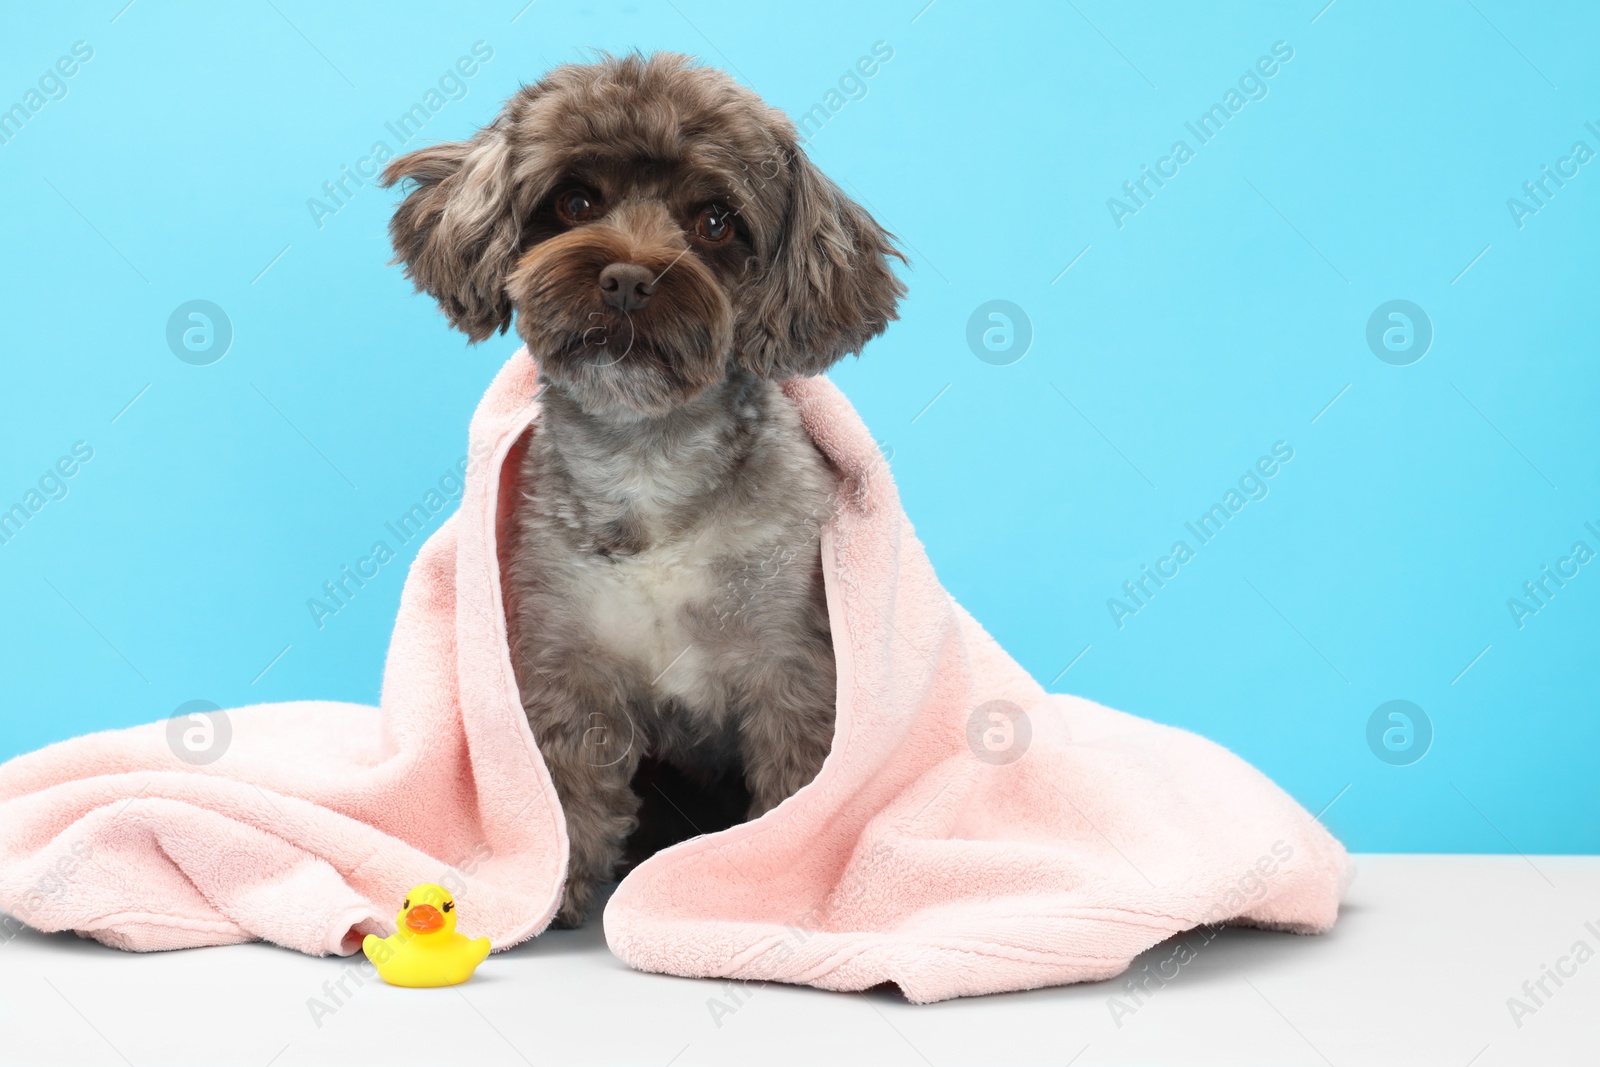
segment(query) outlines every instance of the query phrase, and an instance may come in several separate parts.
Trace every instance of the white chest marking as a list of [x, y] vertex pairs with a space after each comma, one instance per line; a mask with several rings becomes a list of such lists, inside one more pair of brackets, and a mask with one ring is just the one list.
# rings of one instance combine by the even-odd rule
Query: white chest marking
[[711, 601], [717, 592], [710, 567], [686, 544], [647, 550], [637, 556], [589, 562], [580, 573], [578, 595], [586, 606], [594, 636], [620, 658], [640, 665], [657, 697], [675, 696], [697, 704], [704, 695], [700, 656], [696, 653], [685, 617], [686, 608]]

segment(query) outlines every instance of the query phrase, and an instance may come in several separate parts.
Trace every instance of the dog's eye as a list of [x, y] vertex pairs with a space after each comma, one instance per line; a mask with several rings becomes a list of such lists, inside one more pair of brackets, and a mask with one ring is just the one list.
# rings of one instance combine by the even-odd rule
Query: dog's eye
[[733, 234], [733, 224], [731, 212], [721, 205], [711, 205], [700, 212], [695, 224], [695, 232], [701, 239], [713, 243], [721, 243]]
[[582, 190], [571, 190], [560, 194], [555, 203], [556, 212], [563, 221], [570, 225], [576, 225], [590, 221], [598, 215], [598, 205], [594, 197]]

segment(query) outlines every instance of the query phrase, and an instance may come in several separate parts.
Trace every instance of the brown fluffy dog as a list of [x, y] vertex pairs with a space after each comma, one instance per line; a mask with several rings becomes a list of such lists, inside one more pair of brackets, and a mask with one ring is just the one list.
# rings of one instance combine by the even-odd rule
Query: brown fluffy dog
[[526, 711], [564, 809], [571, 846], [560, 923], [578, 924], [627, 851], [632, 859], [667, 841], [765, 813], [814, 778], [832, 744], [836, 674], [818, 548], [835, 481], [777, 382], [820, 372], [885, 329], [904, 290], [889, 268], [889, 236], [804, 157], [791, 121], [722, 74], [671, 54], [559, 67], [512, 98], [497, 118], [470, 140], [423, 149], [393, 160], [383, 178], [414, 183], [391, 223], [391, 237], [408, 274], [474, 342], [514, 325], [540, 369], [542, 414], [520, 471], [526, 487], [505, 549], [512, 652]]

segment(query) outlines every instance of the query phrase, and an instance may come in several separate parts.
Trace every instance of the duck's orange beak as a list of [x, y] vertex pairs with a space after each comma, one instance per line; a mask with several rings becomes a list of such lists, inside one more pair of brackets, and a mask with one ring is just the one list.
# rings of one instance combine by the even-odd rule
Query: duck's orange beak
[[420, 904], [410, 908], [406, 915], [405, 922], [406, 927], [415, 933], [423, 934], [437, 932], [444, 926], [444, 916], [439, 910], [430, 905]]

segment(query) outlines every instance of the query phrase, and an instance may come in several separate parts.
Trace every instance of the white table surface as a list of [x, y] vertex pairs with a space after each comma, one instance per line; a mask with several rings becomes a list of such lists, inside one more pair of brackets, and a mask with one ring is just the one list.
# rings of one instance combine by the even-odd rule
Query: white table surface
[[[1445, 1067], [1600, 1065], [1600, 857], [1438, 856], [1364, 855], [1337, 930], [1317, 939], [1245, 930], [1226, 930], [1207, 943], [1191, 933], [1195, 956], [1139, 1006], [1112, 1011], [1121, 980], [912, 1007], [892, 991], [844, 994], [778, 985], [750, 985], [734, 992], [715, 982], [633, 973], [607, 951], [597, 919], [582, 931], [552, 932], [488, 960], [469, 983], [454, 990], [405, 990], [348, 979], [335, 1011], [315, 1020], [308, 1001], [334, 1003], [323, 985], [337, 982], [353, 961], [310, 958], [264, 944], [152, 954], [125, 954], [72, 936], [23, 932], [0, 946], [0, 1064], [212, 1065], [435, 1064], [822, 1065], [1099, 1064], [1434, 1065]], [[1569, 974], [1535, 1005], [1522, 988], [1558, 966]], [[1140, 960], [1154, 964], [1174, 954], [1169, 941]], [[1514, 996], [1535, 1010], [1515, 1018], [1506, 1001]], [[1572, 953], [1581, 940], [1596, 954], [1580, 964]]]

